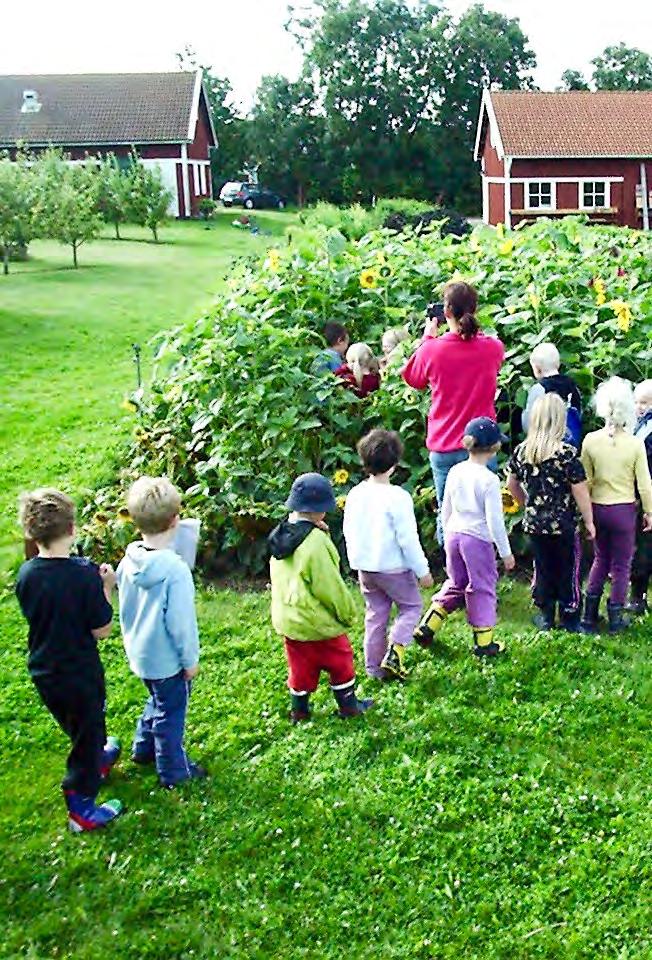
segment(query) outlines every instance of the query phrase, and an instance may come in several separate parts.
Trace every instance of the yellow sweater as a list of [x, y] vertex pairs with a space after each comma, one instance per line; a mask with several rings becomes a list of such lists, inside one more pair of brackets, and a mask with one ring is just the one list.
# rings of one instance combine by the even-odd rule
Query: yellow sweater
[[614, 504], [633, 503], [636, 498], [635, 483], [645, 513], [652, 513], [652, 484], [644, 445], [642, 441], [623, 431], [618, 431], [615, 436], [610, 437], [606, 428], [586, 435], [582, 447], [581, 460], [586, 472], [592, 501], [597, 504]]

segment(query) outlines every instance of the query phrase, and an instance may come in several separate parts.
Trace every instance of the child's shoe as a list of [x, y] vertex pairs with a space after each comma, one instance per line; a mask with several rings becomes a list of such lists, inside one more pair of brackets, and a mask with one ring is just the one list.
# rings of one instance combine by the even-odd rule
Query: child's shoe
[[344, 688], [336, 689], [331, 688], [338, 706], [338, 713], [341, 718], [346, 718], [363, 713], [374, 706], [374, 701], [371, 699], [358, 700], [354, 688], [354, 682], [350, 682], [352, 683]]
[[381, 663], [381, 669], [384, 671], [385, 679], [395, 679], [403, 681], [407, 678], [408, 672], [404, 664], [405, 654], [405, 647], [402, 645], [391, 643]]
[[423, 647], [428, 647], [432, 645], [434, 639], [434, 635], [439, 631], [445, 622], [448, 616], [447, 611], [437, 602], [433, 601], [430, 607], [416, 629], [414, 635], [414, 640]]
[[295, 724], [310, 720], [311, 716], [309, 701], [309, 693], [301, 694], [291, 693], [291, 703], [290, 720]]
[[608, 601], [607, 608], [608, 612], [609, 632], [612, 633], [620, 632], [631, 626], [631, 621], [630, 617], [626, 615], [622, 604], [613, 604]]
[[581, 632], [580, 623], [580, 608], [576, 607], [565, 608], [560, 606], [559, 625], [560, 629], [572, 633], [576, 633]]
[[496, 656], [504, 651], [505, 647], [504, 643], [494, 639], [494, 633], [493, 628], [473, 628], [474, 643], [473, 652], [477, 657], [492, 657]]
[[593, 634], [599, 632], [599, 610], [602, 594], [587, 594], [585, 598], [584, 610], [584, 614], [581, 620], [580, 628], [582, 633], [588, 633]]
[[550, 603], [538, 608], [532, 619], [533, 624], [536, 626], [538, 630], [547, 632], [553, 629], [555, 624], [555, 613], [556, 607], [555, 603]]
[[199, 764], [189, 761], [188, 766], [189, 771], [188, 775], [180, 780], [173, 782], [167, 782], [161, 779], [160, 782], [162, 787], [171, 791], [181, 784], [190, 780], [199, 779], [199, 780], [207, 778], [208, 772], [204, 767]]
[[75, 791], [64, 790], [64, 795], [68, 811], [68, 823], [70, 831], [76, 833], [86, 832], [102, 828], [115, 819], [123, 812], [123, 805], [119, 800], [113, 799], [96, 806], [94, 797], [83, 795]]
[[103, 752], [100, 773], [103, 782], [107, 779], [112, 768], [117, 762], [121, 754], [121, 745], [120, 741], [117, 737], [109, 736], [106, 741]]

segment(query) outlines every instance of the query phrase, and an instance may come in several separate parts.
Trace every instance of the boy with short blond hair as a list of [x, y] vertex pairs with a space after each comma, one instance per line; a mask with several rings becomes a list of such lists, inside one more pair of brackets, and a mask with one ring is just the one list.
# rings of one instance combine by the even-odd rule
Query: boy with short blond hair
[[127, 501], [129, 512], [143, 539], [130, 544], [117, 572], [120, 606], [120, 619], [125, 648], [131, 669], [144, 682], [149, 696], [137, 726], [132, 748], [132, 760], [142, 764], [155, 763], [160, 783], [170, 789], [185, 780], [205, 778], [205, 769], [187, 758], [183, 743], [187, 709], [192, 679], [197, 675], [199, 655], [198, 630], [194, 602], [194, 586], [190, 569], [172, 547], [179, 520], [181, 497], [179, 492], [166, 477], [141, 477], [130, 489]]
[[109, 635], [112, 621], [111, 593], [115, 583], [115, 574], [109, 565], [97, 566], [84, 558], [69, 555], [75, 536], [75, 508], [72, 500], [57, 489], [41, 488], [20, 496], [19, 518], [26, 538], [36, 543], [39, 553], [21, 566], [16, 583], [16, 593], [21, 609], [29, 624], [29, 672], [44, 704], [70, 739], [72, 745], [67, 761], [67, 772], [62, 784], [68, 815], [69, 828], [74, 832], [93, 830], [104, 826], [120, 814], [123, 806], [115, 799], [96, 805], [97, 792], [120, 753], [119, 740], [106, 737], [104, 709], [106, 695], [104, 674], [96, 641]]
[[575, 446], [579, 445], [581, 438], [582, 400], [578, 387], [572, 378], [560, 372], [561, 359], [557, 347], [551, 342], [542, 342], [534, 348], [530, 356], [530, 363], [536, 382], [529, 390], [525, 409], [522, 415], [522, 425], [524, 432], [528, 431], [530, 416], [536, 400], [548, 393], [557, 393], [567, 406], [567, 430], [566, 441]]

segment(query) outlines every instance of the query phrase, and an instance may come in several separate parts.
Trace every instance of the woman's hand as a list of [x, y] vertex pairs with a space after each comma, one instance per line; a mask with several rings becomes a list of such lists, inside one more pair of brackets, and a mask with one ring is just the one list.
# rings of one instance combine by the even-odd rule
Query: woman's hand
[[424, 329], [423, 337], [436, 337], [438, 332], [438, 324], [439, 322], [437, 318], [427, 318], [425, 322]]

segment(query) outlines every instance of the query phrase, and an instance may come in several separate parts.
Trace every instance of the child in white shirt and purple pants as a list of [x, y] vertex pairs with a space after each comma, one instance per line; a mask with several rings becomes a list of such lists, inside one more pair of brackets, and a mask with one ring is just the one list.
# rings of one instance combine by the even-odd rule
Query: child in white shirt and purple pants
[[473, 652], [478, 656], [494, 656], [504, 650], [504, 645], [494, 638], [497, 607], [496, 592], [498, 573], [494, 549], [495, 544], [507, 571], [513, 570], [515, 565], [504, 521], [502, 501], [499, 479], [486, 465], [496, 454], [505, 438], [494, 421], [484, 416], [468, 422], [463, 441], [470, 458], [454, 466], [448, 474], [441, 512], [445, 540], [447, 580], [433, 599], [430, 608], [415, 633], [415, 639], [423, 646], [431, 646], [434, 635], [452, 612], [466, 606], [467, 619], [473, 630], [474, 640]]
[[[407, 673], [404, 664], [405, 648], [410, 644], [423, 608], [419, 586], [433, 586], [428, 563], [420, 543], [411, 495], [399, 486], [391, 486], [390, 478], [401, 458], [404, 449], [396, 432], [375, 429], [359, 441], [357, 448], [368, 479], [357, 485], [347, 496], [344, 515], [344, 533], [350, 567], [358, 571], [360, 587], [366, 603], [364, 650], [366, 671], [369, 676], [381, 679], [406, 679]], [[391, 631], [389, 646], [387, 633], [390, 614], [394, 603], [398, 612]]]

